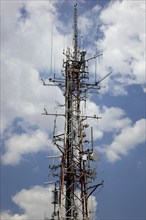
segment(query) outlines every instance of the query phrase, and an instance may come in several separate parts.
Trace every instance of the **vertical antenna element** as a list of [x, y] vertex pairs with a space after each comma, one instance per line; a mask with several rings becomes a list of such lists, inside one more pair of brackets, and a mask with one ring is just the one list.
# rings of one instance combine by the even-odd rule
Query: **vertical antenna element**
[[53, 60], [53, 22], [52, 20], [52, 24], [51, 37], [51, 74], [52, 76], [52, 72]]
[[91, 127], [91, 150], [93, 153], [93, 127]]
[[77, 3], [75, 3], [74, 6], [74, 60], [76, 61], [77, 60], [78, 46], [78, 16]]
[[[96, 78], [97, 70], [97, 59], [95, 59], [95, 82], [97, 82], [97, 76]], [[97, 49], [96, 47], [95, 57], [97, 54]]]

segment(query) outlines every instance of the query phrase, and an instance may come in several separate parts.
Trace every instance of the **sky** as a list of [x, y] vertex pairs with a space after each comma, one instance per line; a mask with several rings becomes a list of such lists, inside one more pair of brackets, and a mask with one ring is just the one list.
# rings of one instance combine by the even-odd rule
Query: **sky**
[[[53, 185], [46, 187], [44, 183], [48, 180], [48, 166], [47, 155], [58, 154], [52, 143], [52, 137], [54, 118], [41, 115], [45, 107], [51, 113], [64, 111], [57, 107], [57, 103], [64, 104], [64, 98], [61, 90], [56, 87], [44, 87], [41, 81], [42, 77], [48, 83], [48, 77], [52, 77], [54, 72], [59, 76], [62, 68], [63, 50], [72, 47], [73, 25], [73, 1], [68, 0], [56, 1], [26, 0], [22, 1], [2, 0], [1, 5], [1, 220], [43, 220], [44, 215], [51, 216], [51, 193]], [[88, 96], [85, 111], [91, 115], [99, 115], [103, 119], [88, 121], [94, 130], [94, 148], [100, 159], [96, 164], [98, 181], [104, 180], [104, 186], [101, 191], [97, 190], [89, 203], [93, 205], [92, 210], [96, 211], [94, 220], [146, 220], [145, 209], [145, 148], [146, 132], [145, 105], [146, 85], [145, 62], [145, 0], [116, 0], [112, 1], [102, 0], [78, 0], [78, 12], [79, 44], [81, 49], [87, 50], [87, 58], [93, 57], [95, 53], [103, 53], [99, 60], [89, 62], [90, 81], [100, 80], [111, 71], [111, 75], [101, 82], [101, 88], [99, 93]], [[57, 132], [63, 131], [63, 118], [57, 118]]]

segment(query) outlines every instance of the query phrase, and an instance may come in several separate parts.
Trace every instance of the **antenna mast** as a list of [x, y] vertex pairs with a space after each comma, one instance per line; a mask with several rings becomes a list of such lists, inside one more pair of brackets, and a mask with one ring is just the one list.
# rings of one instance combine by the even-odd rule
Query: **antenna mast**
[[[60, 155], [54, 157], [59, 159], [58, 160], [59, 165], [48, 166], [55, 180], [54, 197], [54, 211], [51, 219], [62, 220], [92, 220], [90, 215], [89, 204], [89, 198], [96, 189], [98, 187], [103, 185], [104, 182], [91, 184], [96, 178], [95, 168], [92, 168], [92, 162], [97, 160], [97, 158], [94, 154], [93, 141], [93, 130], [91, 127], [91, 140], [89, 141], [85, 139], [86, 135], [86, 129], [90, 126], [86, 123], [86, 119], [97, 119], [101, 118], [97, 116], [83, 115], [81, 112], [81, 102], [86, 102], [86, 93], [92, 93], [100, 89], [99, 82], [89, 83], [89, 75], [87, 63], [90, 59], [95, 59], [98, 55], [86, 60], [86, 51], [80, 51], [78, 47], [78, 17], [77, 3], [74, 4], [74, 50], [72, 54], [69, 47], [66, 52], [63, 52], [67, 60], [63, 61], [62, 78], [49, 79], [50, 83], [46, 84], [43, 79], [43, 86], [58, 86], [63, 92], [65, 100], [65, 110], [64, 114], [57, 114], [48, 113], [45, 108], [43, 115], [57, 116], [61, 116], [65, 117], [64, 130], [64, 134], [55, 134], [55, 129], [53, 135], [53, 144], [60, 150]], [[48, 156], [49, 160], [54, 156]], [[56, 119], [55, 121], [55, 127], [56, 125]]]
[[76, 61], [77, 60], [78, 46], [78, 14], [77, 7], [77, 3], [75, 3], [74, 6], [74, 60]]

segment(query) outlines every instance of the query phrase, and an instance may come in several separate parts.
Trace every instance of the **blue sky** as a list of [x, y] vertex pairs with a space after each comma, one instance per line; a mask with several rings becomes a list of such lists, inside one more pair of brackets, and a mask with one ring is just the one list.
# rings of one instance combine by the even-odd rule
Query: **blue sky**
[[[72, 47], [72, 13], [73, 5], [71, 1], [6, 1], [1, 1], [1, 93], [1, 194], [1, 220], [22, 220], [43, 219], [45, 211], [49, 217], [51, 213], [51, 191], [53, 186], [45, 187], [44, 182], [48, 181], [48, 162], [45, 158], [48, 154], [52, 155], [57, 153], [51, 142], [54, 118], [47, 118], [40, 115], [45, 107], [50, 112], [61, 112], [55, 102], [63, 104], [64, 100], [62, 93], [58, 88], [51, 87], [47, 88], [42, 86], [41, 77], [46, 79], [52, 76], [51, 69], [57, 74], [61, 72], [63, 56], [62, 51], [68, 47]], [[97, 60], [96, 68], [94, 62], [89, 62], [90, 82], [94, 81], [96, 72], [96, 78], [100, 79], [111, 71], [111, 75], [102, 82], [103, 87], [97, 95], [88, 96], [85, 112], [103, 117], [98, 121], [88, 121], [94, 129], [94, 136], [95, 150], [101, 159], [96, 165], [99, 181], [104, 180], [104, 187], [101, 192], [96, 191], [94, 195], [97, 201], [96, 208], [95, 220], [145, 220], [145, 214], [145, 108], [145, 96], [146, 92], [145, 75], [145, 1], [141, 0], [107, 1], [95, 1], [79, 0], [78, 4], [79, 18], [79, 33], [84, 36], [81, 47], [88, 51], [87, 57], [93, 56], [96, 51], [103, 53], [102, 59]], [[58, 133], [63, 130], [63, 118], [57, 118]], [[53, 45], [51, 54], [51, 40]]]

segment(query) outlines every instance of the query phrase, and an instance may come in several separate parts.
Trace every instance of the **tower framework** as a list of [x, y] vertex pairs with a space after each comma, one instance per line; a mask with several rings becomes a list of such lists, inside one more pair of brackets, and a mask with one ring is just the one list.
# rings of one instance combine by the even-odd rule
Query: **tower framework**
[[[74, 40], [73, 53], [69, 47], [66, 52], [63, 52], [65, 59], [63, 62], [62, 78], [56, 78], [56, 77], [49, 79], [52, 83], [47, 84], [43, 81], [43, 85], [57, 85], [63, 92], [65, 100], [65, 110], [64, 114], [54, 114], [48, 113], [46, 108], [43, 114], [46, 115], [62, 116], [65, 118], [64, 129], [64, 134], [56, 134], [54, 129], [53, 140], [53, 144], [60, 150], [60, 155], [56, 156], [61, 159], [59, 165], [50, 165], [49, 168], [55, 178], [54, 182], [55, 186], [53, 191], [54, 197], [53, 203], [54, 209], [51, 219], [64, 220], [93, 220], [90, 218], [89, 199], [92, 194], [98, 187], [103, 185], [103, 182], [99, 183], [95, 182], [96, 174], [95, 168], [92, 168], [92, 161], [98, 160], [94, 153], [93, 142], [93, 129], [91, 126], [91, 136], [90, 141], [86, 139], [86, 130], [89, 126], [85, 120], [89, 118], [94, 119], [99, 119], [99, 117], [95, 115], [83, 115], [81, 108], [82, 102], [86, 101], [86, 97], [87, 93], [99, 90], [100, 89], [99, 82], [89, 83], [89, 75], [87, 63], [91, 59], [96, 59], [100, 54], [86, 60], [86, 50], [80, 50], [78, 44], [78, 17], [77, 4], [74, 4], [74, 35], [73, 42]], [[58, 174], [54, 173], [57, 169]], [[49, 156], [48, 158], [53, 158]]]

